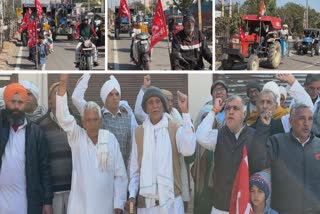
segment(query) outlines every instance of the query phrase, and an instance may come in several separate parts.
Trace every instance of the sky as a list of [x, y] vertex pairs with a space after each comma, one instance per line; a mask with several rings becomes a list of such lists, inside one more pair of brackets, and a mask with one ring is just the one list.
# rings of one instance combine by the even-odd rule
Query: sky
[[[307, 0], [276, 0], [277, 2], [277, 6], [281, 6], [280, 7], [284, 5], [289, 2], [290, 2], [302, 5], [302, 6], [306, 6], [306, 2]], [[320, 0], [308, 0], [308, 1], [309, 7], [314, 9], [318, 12], [320, 12]], [[234, 3], [238, 2], [239, 0], [233, 0]], [[244, 0], [240, 0], [241, 3], [242, 5], [244, 1]], [[230, 0], [225, 0], [226, 3], [230, 2], [228, 1]], [[216, 1], [218, 0], [214, 0]], [[266, 1], [268, 0], [264, 0]]]

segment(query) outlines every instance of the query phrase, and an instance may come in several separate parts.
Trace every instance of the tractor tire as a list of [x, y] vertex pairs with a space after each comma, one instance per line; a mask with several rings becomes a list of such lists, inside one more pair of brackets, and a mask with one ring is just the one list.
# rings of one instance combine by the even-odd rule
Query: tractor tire
[[248, 70], [259, 70], [259, 59], [257, 55], [254, 54], [250, 56], [248, 60], [247, 67]]
[[315, 48], [312, 47], [311, 50], [311, 56], [312, 58], [315, 54]]
[[316, 55], [320, 55], [320, 46], [317, 42], [317, 44], [315, 44], [315, 53]]
[[279, 42], [277, 40], [276, 42], [270, 45], [268, 55], [268, 61], [269, 63], [271, 68], [274, 69], [278, 68], [281, 62], [281, 47]]
[[225, 70], [231, 70], [234, 64], [235, 63], [231, 60], [223, 59], [222, 62], [222, 69]]

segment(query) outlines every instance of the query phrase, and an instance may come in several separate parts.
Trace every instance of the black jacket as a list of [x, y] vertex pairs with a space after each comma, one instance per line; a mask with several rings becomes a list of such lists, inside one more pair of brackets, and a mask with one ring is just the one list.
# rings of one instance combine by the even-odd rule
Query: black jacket
[[[26, 161], [25, 165], [26, 183], [27, 204], [28, 208], [28, 214], [42, 214], [42, 206], [52, 204], [53, 195], [52, 191], [51, 180], [50, 168], [48, 156], [48, 151], [47, 144], [45, 140], [44, 135], [40, 127], [33, 123], [27, 120], [26, 132], [25, 151]], [[2, 161], [2, 157], [5, 151], [6, 145], [9, 139], [10, 127], [6, 114], [6, 110], [1, 110], [0, 115], [0, 170], [1, 172]]]
[[[190, 41], [184, 31], [182, 30], [176, 34], [173, 38], [172, 45], [172, 50], [171, 59], [172, 69], [177, 70], [200, 70], [204, 69], [203, 58], [207, 60], [212, 65], [212, 53], [208, 47], [206, 40], [202, 33], [197, 30], [194, 31], [194, 35]], [[177, 53], [181, 53], [182, 58], [186, 60], [188, 64], [183, 62], [177, 57]]]
[[70, 191], [71, 187], [72, 165], [72, 158], [71, 149], [68, 143], [67, 134], [50, 116], [51, 109], [49, 109], [47, 113], [36, 122], [40, 126], [44, 132], [45, 138], [47, 142], [48, 146], [49, 153], [50, 165], [52, 177], [52, 184], [53, 192], [66, 191]]
[[312, 135], [307, 143], [303, 147], [291, 133], [286, 133], [284, 134], [277, 134], [270, 137], [267, 142], [265, 148], [266, 149], [264, 154], [257, 154], [266, 157], [265, 161], [266, 167], [271, 167], [272, 191], [271, 200], [271, 207], [275, 210], [282, 214], [320, 214], [320, 139]]
[[263, 169], [263, 163], [260, 159], [253, 155], [253, 151], [254, 145], [258, 143], [262, 144], [266, 141], [269, 134], [270, 126], [260, 125], [255, 131], [252, 127], [245, 126], [237, 139], [227, 126], [223, 126], [222, 128], [218, 130], [218, 137], [216, 146], [214, 154], [214, 164], [215, 164], [213, 172], [213, 206], [217, 209], [227, 211], [229, 210], [231, 195], [234, 182], [238, 169], [242, 159], [242, 153], [244, 144], [247, 149], [250, 174], [252, 174]]

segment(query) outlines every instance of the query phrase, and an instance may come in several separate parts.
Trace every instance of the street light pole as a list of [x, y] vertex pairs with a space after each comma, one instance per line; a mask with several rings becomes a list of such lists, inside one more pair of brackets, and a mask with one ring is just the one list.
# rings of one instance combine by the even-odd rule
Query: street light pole
[[308, 28], [308, 0], [306, 0], [306, 17], [307, 15], [306, 20], [306, 28]]

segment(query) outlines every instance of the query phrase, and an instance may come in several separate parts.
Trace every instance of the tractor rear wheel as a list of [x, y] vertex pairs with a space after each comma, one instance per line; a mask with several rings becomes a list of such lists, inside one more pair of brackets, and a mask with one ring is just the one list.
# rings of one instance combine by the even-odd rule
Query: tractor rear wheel
[[270, 45], [269, 48], [268, 57], [268, 61], [270, 65], [271, 68], [276, 69], [279, 65], [281, 61], [281, 47], [279, 42], [277, 40], [276, 42]]
[[259, 59], [257, 55], [254, 54], [250, 56], [248, 60], [247, 67], [248, 70], [258, 70], [259, 68]]
[[235, 63], [231, 60], [223, 59], [222, 62], [222, 69], [225, 70], [231, 70], [234, 64]]

